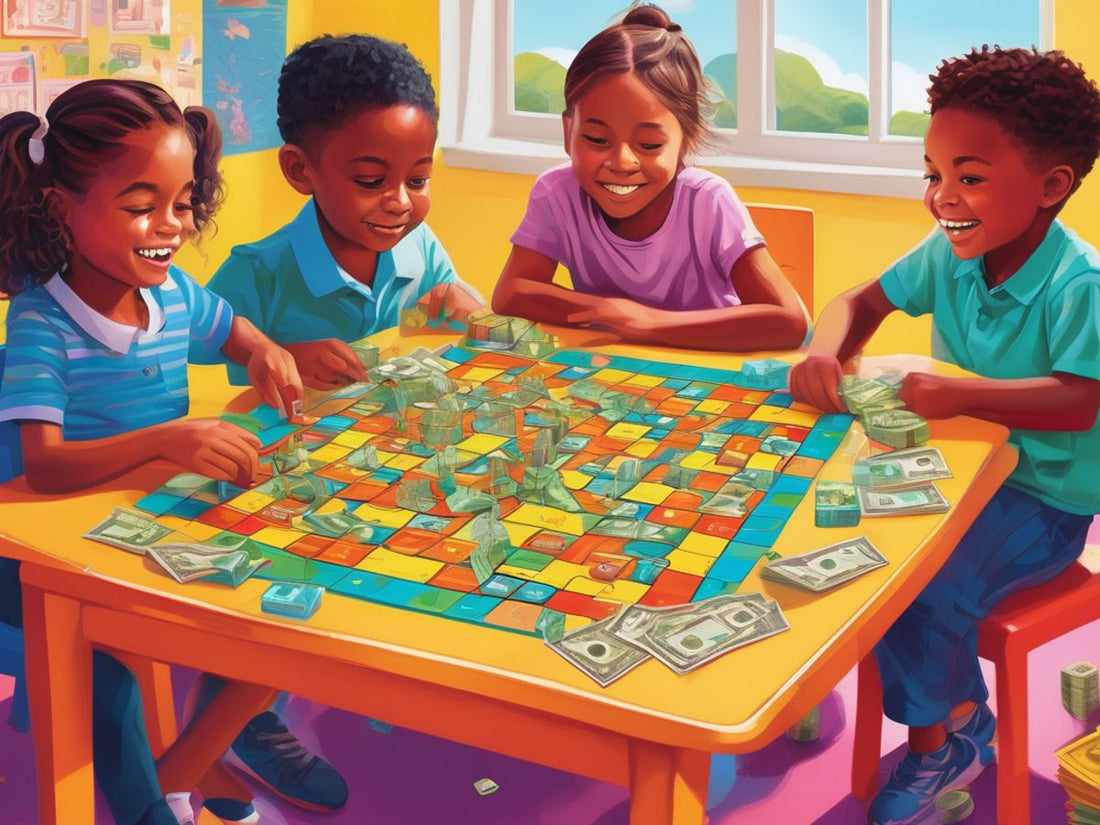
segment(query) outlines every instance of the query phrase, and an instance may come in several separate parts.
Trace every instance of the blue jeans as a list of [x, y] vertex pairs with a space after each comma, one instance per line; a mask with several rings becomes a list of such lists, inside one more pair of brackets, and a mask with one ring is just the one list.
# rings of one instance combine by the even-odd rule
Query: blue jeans
[[[162, 794], [145, 726], [142, 699], [137, 680], [131, 671], [117, 659], [101, 651], [93, 651], [92, 717], [93, 725], [93, 756], [96, 779], [118, 825], [134, 825], [140, 821], [149, 825], [175, 825], [176, 819], [161, 802]], [[18, 561], [0, 558], [0, 620], [12, 626], [22, 627], [22, 604]]]
[[999, 489], [968, 530], [942, 568], [873, 649], [882, 675], [884, 712], [890, 719], [912, 727], [930, 726], [945, 721], [953, 707], [967, 701], [984, 702], [989, 695], [981, 673], [977, 652], [979, 622], [989, 615], [999, 601], [1014, 591], [1050, 580], [1068, 568], [1081, 553], [1092, 517], [1068, 513], [1046, 504], [1024, 492], [1006, 486]]

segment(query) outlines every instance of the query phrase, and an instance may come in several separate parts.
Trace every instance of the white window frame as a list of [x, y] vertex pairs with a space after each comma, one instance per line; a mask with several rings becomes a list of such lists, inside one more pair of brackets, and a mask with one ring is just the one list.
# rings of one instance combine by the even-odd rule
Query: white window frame
[[[723, 175], [736, 185], [818, 190], [857, 194], [920, 198], [924, 191], [922, 140], [889, 135], [890, 0], [868, 0], [869, 52], [869, 136], [783, 132], [775, 129], [773, 43], [774, 0], [737, 0], [737, 50], [739, 57], [737, 98], [738, 128], [720, 131], [717, 146], [694, 161]], [[514, 112], [512, 0], [440, 0], [441, 109], [440, 140], [447, 165], [515, 173], [538, 174], [565, 161], [560, 115]], [[1053, 0], [1040, 0], [1040, 49], [1053, 48]], [[740, 81], [754, 75], [764, 77], [759, 85]]]

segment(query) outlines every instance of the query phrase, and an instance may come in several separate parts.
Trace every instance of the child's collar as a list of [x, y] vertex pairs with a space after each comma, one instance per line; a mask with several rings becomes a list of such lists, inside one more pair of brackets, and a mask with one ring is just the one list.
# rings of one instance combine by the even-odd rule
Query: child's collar
[[[147, 330], [113, 321], [87, 305], [58, 274], [54, 274], [43, 286], [46, 291], [80, 328], [92, 338], [114, 352], [121, 354], [128, 353], [133, 343], [143, 334], [156, 334], [164, 328], [165, 314], [148, 289], [140, 289], [139, 293], [146, 305], [149, 316], [149, 326]], [[170, 275], [167, 283], [174, 285]]]

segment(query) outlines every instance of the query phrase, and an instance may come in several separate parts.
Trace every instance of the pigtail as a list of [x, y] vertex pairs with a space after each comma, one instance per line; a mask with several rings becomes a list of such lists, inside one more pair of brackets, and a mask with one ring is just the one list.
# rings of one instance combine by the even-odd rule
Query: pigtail
[[56, 272], [67, 267], [69, 256], [69, 232], [61, 217], [61, 210], [50, 174], [50, 135], [37, 138], [42, 156], [39, 162], [33, 161], [30, 149], [31, 138], [37, 133], [41, 135], [43, 122], [33, 112], [17, 111], [0, 118], [0, 167], [5, 171], [0, 177], [0, 292], [10, 297], [47, 280]]
[[195, 147], [194, 184], [191, 201], [196, 232], [201, 234], [207, 225], [213, 225], [212, 218], [225, 199], [224, 180], [219, 170], [222, 148], [222, 135], [214, 114], [209, 108], [198, 106], [190, 106], [185, 109], [184, 116], [187, 130]]

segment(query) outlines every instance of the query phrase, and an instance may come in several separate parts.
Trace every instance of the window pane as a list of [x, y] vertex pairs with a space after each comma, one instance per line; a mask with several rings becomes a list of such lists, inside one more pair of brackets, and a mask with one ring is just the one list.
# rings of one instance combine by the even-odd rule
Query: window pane
[[930, 75], [945, 58], [961, 55], [984, 44], [1006, 47], [1038, 47], [1040, 38], [1040, 9], [1038, 0], [998, 0], [995, 4], [973, 0], [891, 0], [891, 107], [890, 134], [922, 137], [928, 125], [927, 89]]
[[868, 134], [868, 29], [866, 0], [774, 0], [774, 53], [776, 129], [784, 131], [860, 135]]
[[[566, 69], [579, 49], [595, 34], [621, 17], [630, 4], [628, 0], [513, 0], [514, 111], [559, 114], [564, 108], [563, 88]], [[657, 2], [684, 31], [697, 50], [705, 72], [715, 86], [715, 111], [712, 121], [717, 127], [736, 127], [736, 0], [664, 0]]]

